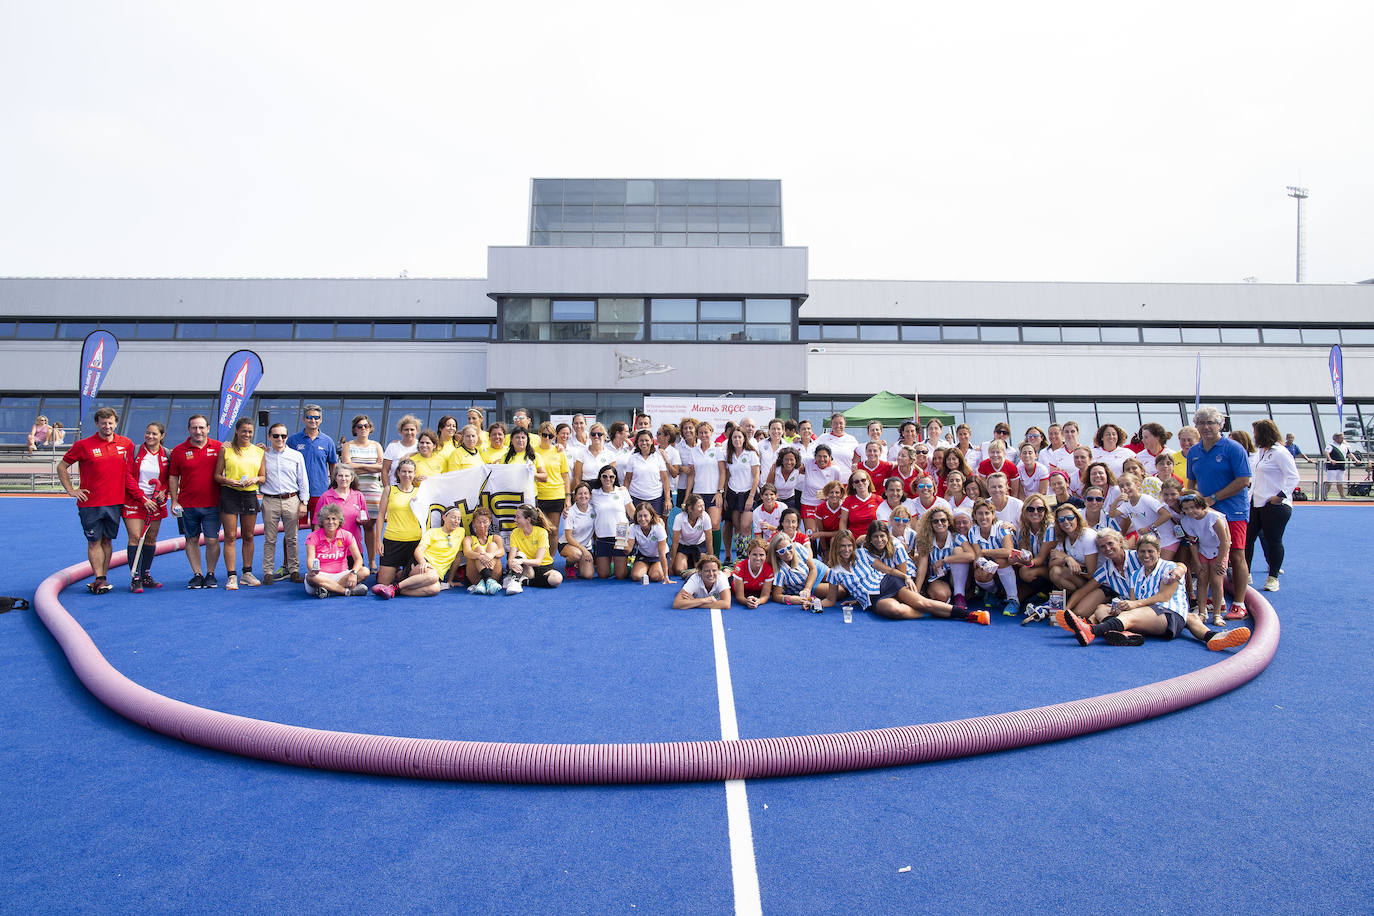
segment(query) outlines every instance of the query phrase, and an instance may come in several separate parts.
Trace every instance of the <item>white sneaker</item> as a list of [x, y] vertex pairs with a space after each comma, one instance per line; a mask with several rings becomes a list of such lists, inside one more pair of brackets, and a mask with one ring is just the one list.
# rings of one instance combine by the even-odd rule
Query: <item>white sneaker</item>
[[1269, 575], [1262, 590], [1269, 592], [1276, 592], [1280, 590], [1280, 583], [1277, 576]]
[[523, 587], [520, 581], [514, 577], [507, 577], [505, 588], [505, 594], [510, 595], [518, 594], [523, 591]]

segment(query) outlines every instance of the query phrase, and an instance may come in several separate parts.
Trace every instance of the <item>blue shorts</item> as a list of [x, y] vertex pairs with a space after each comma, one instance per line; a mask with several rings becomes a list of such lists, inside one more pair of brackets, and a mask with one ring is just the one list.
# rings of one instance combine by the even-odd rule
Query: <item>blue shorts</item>
[[121, 505], [113, 506], [77, 506], [81, 526], [88, 542], [97, 542], [103, 540], [113, 540], [118, 536], [122, 509]]
[[1157, 613], [1165, 618], [1167, 625], [1167, 630], [1156, 638], [1165, 641], [1171, 640], [1179, 636], [1185, 627], [1186, 623], [1186, 617], [1165, 610], [1156, 605], [1154, 607]]
[[195, 542], [203, 533], [207, 540], [213, 540], [219, 536], [221, 525], [219, 507], [200, 508], [183, 507], [181, 519], [182, 530], [188, 541]]

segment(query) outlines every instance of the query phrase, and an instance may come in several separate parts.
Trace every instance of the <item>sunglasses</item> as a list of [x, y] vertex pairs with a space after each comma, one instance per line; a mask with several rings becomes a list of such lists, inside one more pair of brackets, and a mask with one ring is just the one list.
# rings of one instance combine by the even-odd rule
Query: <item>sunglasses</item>
[[604, 437], [606, 434], [603, 432], [594, 432], [589, 433], [591, 437], [600, 438]]
[[607, 474], [605, 475], [601, 475], [600, 478], [602, 480], [615, 480], [616, 476], [612, 474]]
[[1084, 502], [1096, 503], [1105, 501], [1105, 497], [1084, 497]]
[[791, 553], [793, 547], [789, 546], [780, 546], [776, 549], [776, 553], [781, 556], [785, 556]]
[[313, 420], [318, 421], [322, 419], [322, 416], [318, 415], [309, 415], [304, 418], [306, 420]]
[[946, 525], [950, 524], [950, 520], [946, 518], [942, 517], [937, 517], [932, 519], [931, 524], [942, 524]]
[[1028, 507], [1024, 510], [1028, 513], [1033, 514], [1044, 514], [1047, 510], [1043, 507], [1037, 507]]
[[270, 434], [270, 437], [274, 439], [284, 439], [288, 438], [287, 434]]
[[933, 486], [929, 484], [921, 484], [916, 487], [917, 490], [932, 490]]
[[1058, 517], [1056, 521], [1061, 524], [1067, 522], [1075, 522], [1076, 518], [1072, 516]]

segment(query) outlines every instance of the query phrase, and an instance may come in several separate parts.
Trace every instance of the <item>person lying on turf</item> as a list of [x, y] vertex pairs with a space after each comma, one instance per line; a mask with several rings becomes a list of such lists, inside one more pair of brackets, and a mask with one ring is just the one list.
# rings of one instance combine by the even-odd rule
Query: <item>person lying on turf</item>
[[674, 609], [728, 609], [731, 605], [731, 597], [727, 577], [722, 575], [720, 560], [708, 554], [700, 557], [696, 566], [696, 572], [684, 583], [682, 588], [674, 598], [672, 605]]

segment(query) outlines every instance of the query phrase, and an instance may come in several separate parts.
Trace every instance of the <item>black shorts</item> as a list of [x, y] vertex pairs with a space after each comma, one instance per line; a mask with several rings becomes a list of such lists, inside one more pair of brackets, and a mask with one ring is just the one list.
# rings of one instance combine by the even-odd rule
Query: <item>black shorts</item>
[[713, 492], [708, 494], [704, 493], [698, 494], [703, 500], [703, 507], [706, 509], [714, 508], [717, 504], [717, 493]]
[[243, 491], [228, 487], [220, 487], [220, 514], [240, 516], [257, 514], [259, 506], [257, 491]]
[[732, 513], [738, 513], [752, 510], [747, 510], [745, 504], [749, 500], [749, 491], [739, 492], [732, 490], [727, 490], [726, 497], [726, 508]]
[[596, 558], [628, 557], [630, 554], [629, 550], [621, 551], [615, 549], [615, 537], [596, 537], [593, 553]]
[[401, 541], [383, 538], [382, 544], [383, 550], [379, 565], [385, 567], [399, 568], [408, 567], [414, 564], [414, 552], [420, 541]]
[[692, 545], [687, 545], [679, 544], [678, 549], [678, 554], [686, 559], [687, 563], [687, 568], [694, 569], [702, 554], [704, 544]]
[[657, 555], [646, 555], [635, 553], [630, 556], [631, 565], [636, 562], [642, 562], [651, 567], [655, 564], [661, 562]]
[[532, 586], [542, 588], [552, 588], [556, 586], [548, 580], [549, 573], [553, 572], [555, 568], [553, 564], [547, 564], [536, 568], [528, 575], [529, 582]]
[[554, 498], [550, 499], [536, 499], [537, 508], [546, 515], [551, 515], [560, 514], [566, 509], [566, 500], [563, 498]]
[[1157, 613], [1165, 618], [1167, 623], [1167, 630], [1155, 638], [1165, 641], [1173, 640], [1181, 634], [1186, 624], [1186, 617], [1161, 609], [1157, 605], [1155, 609]]
[[665, 500], [662, 494], [660, 496], [648, 499], [632, 498], [635, 513], [641, 508], [647, 506], [651, 508], [662, 518], [666, 513]]
[[78, 506], [78, 514], [83, 533], [89, 542], [98, 542], [102, 540], [113, 540], [118, 536], [122, 506]]
[[880, 583], [878, 594], [869, 596], [872, 602], [885, 598], [896, 598], [901, 589], [905, 587], [905, 578], [890, 574], [884, 574], [883, 578]]

